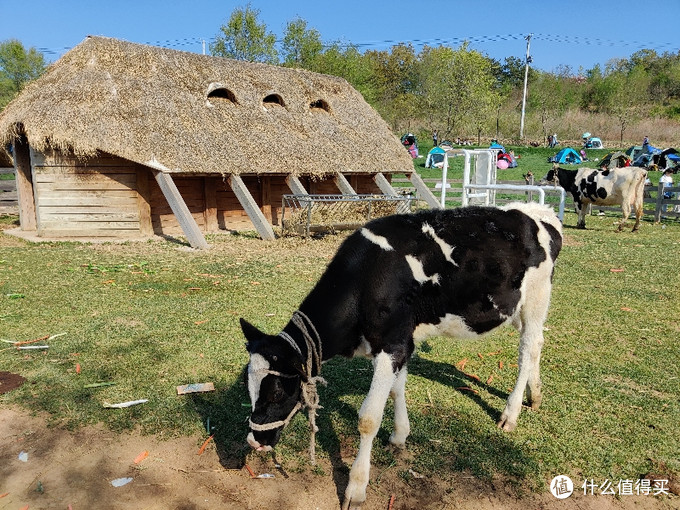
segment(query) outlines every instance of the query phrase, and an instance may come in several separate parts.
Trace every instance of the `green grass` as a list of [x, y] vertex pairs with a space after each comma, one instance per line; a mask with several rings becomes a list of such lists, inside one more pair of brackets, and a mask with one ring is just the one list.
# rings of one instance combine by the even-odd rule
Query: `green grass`
[[[250, 235], [213, 237], [209, 251], [199, 252], [165, 241], [120, 244], [28, 243], [0, 234], [0, 338], [20, 342], [52, 334], [67, 333], [48, 342], [49, 351], [18, 351], [1, 342], [0, 367], [27, 377], [29, 383], [0, 397], [0, 407], [15, 404], [35, 412], [47, 412], [53, 424], [73, 428], [100, 422], [115, 430], [139, 429], [167, 436], [204, 432], [209, 418], [223, 461], [237, 463], [249, 450], [245, 443], [248, 397], [241, 377], [247, 358], [237, 319], [243, 316], [270, 333], [278, 332], [320, 275], [343, 236], [330, 236], [320, 240], [283, 239], [265, 243]], [[553, 476], [566, 473], [574, 479], [634, 479], [661, 466], [680, 474], [680, 448], [677, 441], [680, 410], [678, 262], [680, 226], [676, 220], [657, 225], [644, 221], [640, 233], [614, 233], [614, 217], [588, 217], [588, 231], [574, 230], [575, 215], [566, 213], [566, 243], [558, 260], [542, 365], [545, 398], [539, 412], [524, 410], [514, 433], [503, 433], [494, 427], [517, 373], [517, 332], [508, 328], [475, 342], [436, 338], [421, 344], [410, 365], [407, 395], [413, 431], [407, 443], [414, 471], [444, 477], [465, 471], [483, 479], [500, 477], [521, 490], [542, 491]], [[358, 447], [357, 411], [369, 387], [371, 367], [367, 359], [328, 361], [323, 374], [330, 384], [320, 390], [323, 408], [318, 419], [317, 456], [338, 459], [340, 450]], [[306, 418], [298, 415], [285, 432], [277, 452], [294, 469], [310, 469], [305, 451], [309, 439]], [[374, 463], [385, 468], [394, 462], [393, 452], [384, 447], [392, 427], [390, 406], [373, 452]], [[177, 397], [176, 385], [214, 381], [216, 393]], [[104, 409], [101, 403], [133, 400], [148, 397], [149, 403], [123, 410]], [[84, 388], [95, 382], [115, 382], [114, 386]], [[463, 372], [455, 366], [463, 358], [469, 359]], [[4, 218], [2, 225], [11, 225], [13, 218]], [[456, 389], [468, 386], [478, 393]], [[465, 374], [477, 374], [479, 382]]]

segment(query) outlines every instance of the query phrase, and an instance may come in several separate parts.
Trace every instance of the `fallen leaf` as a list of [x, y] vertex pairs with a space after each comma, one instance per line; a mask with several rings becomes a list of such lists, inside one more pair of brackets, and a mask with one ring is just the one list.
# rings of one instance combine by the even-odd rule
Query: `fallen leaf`
[[463, 391], [469, 391], [476, 394], [478, 393], [477, 390], [474, 389], [469, 387], [458, 387], [455, 389]]
[[468, 360], [468, 358], [464, 358], [456, 364], [457, 368], [458, 368], [461, 370], [463, 370]]
[[491, 383], [493, 380], [494, 376], [495, 375], [491, 374], [486, 381], [486, 383], [487, 385]]
[[133, 460], [134, 464], [138, 464], [148, 457], [149, 453], [149, 452], [145, 450], [145, 451], [142, 452]]
[[629, 312], [634, 310], [630, 309], [632, 308], [626, 307], [622, 307], [620, 309], [623, 311]]
[[610, 272], [624, 272], [624, 269], [620, 268], [612, 268], [611, 267]]
[[80, 374], [81, 372], [81, 365], [78, 363], [77, 362], [75, 370], [77, 374]]
[[208, 437], [203, 444], [199, 449], [197, 455], [202, 455], [209, 443], [212, 439], [214, 435], [212, 435]]

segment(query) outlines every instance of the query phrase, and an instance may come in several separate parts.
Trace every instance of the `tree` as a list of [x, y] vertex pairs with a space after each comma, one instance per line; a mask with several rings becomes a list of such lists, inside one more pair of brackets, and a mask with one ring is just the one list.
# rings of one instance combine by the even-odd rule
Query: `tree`
[[284, 66], [293, 67], [299, 67], [309, 69], [313, 66], [313, 62], [323, 50], [323, 45], [320, 34], [316, 29], [307, 29], [307, 22], [301, 18], [297, 18], [287, 24], [282, 46]]
[[469, 50], [466, 42], [457, 50], [442, 46], [435, 48], [425, 47], [420, 55], [421, 66], [420, 79], [422, 86], [420, 97], [423, 110], [431, 121], [444, 127], [444, 137], [448, 137], [456, 131], [462, 133], [464, 128], [476, 131], [478, 135], [494, 113], [500, 100], [498, 93], [494, 90], [495, 78], [492, 73], [491, 61], [478, 52]]
[[408, 128], [398, 124], [406, 122], [407, 126], [416, 114], [416, 103], [414, 94], [419, 88], [419, 80], [416, 54], [411, 44], [400, 44], [392, 47], [390, 51], [368, 51], [363, 57], [369, 62], [373, 78], [371, 82], [375, 96], [375, 107], [394, 129]]
[[12, 39], [0, 43], [0, 109], [4, 108], [23, 88], [26, 84], [40, 76], [44, 71], [46, 66], [43, 54], [33, 48], [26, 50], [19, 40]]
[[275, 46], [277, 37], [272, 33], [267, 31], [266, 24], [258, 22], [259, 10], [252, 8], [249, 3], [245, 8], [235, 8], [226, 24], [219, 27], [222, 35], [218, 35], [210, 45], [210, 50], [212, 55], [254, 62], [260, 62], [272, 64], [278, 64], [278, 55]]

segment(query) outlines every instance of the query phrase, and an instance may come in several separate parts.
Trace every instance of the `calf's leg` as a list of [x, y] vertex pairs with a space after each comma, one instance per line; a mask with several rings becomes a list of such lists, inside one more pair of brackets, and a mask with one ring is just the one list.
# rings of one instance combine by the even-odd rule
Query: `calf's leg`
[[[628, 200], [624, 200], [622, 204], [622, 219], [618, 227], [617, 231], [622, 231], [629, 216], [631, 211], [631, 205]], [[639, 222], [639, 215], [636, 210], [636, 226]]]
[[392, 356], [384, 352], [380, 352], [373, 360], [374, 368], [374, 373], [369, 392], [362, 405], [359, 412], [359, 420], [360, 444], [358, 453], [350, 471], [349, 482], [346, 489], [342, 509], [346, 510], [359, 507], [366, 500], [366, 488], [369, 480], [372, 443], [379, 429], [383, 416], [385, 406], [391, 390], [394, 386], [397, 376], [394, 372]]
[[536, 273], [527, 286], [527, 293], [529, 297], [521, 309], [518, 327], [520, 331], [520, 341], [518, 362], [519, 372], [514, 388], [509, 397], [504, 410], [498, 423], [498, 427], [506, 431], [512, 431], [516, 426], [518, 417], [521, 411], [523, 394], [526, 388], [528, 402], [534, 410], [540, 406], [542, 399], [540, 373], [540, 361], [542, 348], [544, 343], [543, 328], [549, 306], [551, 286], [549, 272], [547, 266], [538, 269]]
[[405, 441], [410, 431], [410, 427], [405, 397], [405, 385], [407, 377], [407, 369], [405, 365], [397, 374], [395, 381], [390, 394], [394, 401], [394, 430], [389, 439], [390, 443], [397, 447], [402, 448], [405, 446]]

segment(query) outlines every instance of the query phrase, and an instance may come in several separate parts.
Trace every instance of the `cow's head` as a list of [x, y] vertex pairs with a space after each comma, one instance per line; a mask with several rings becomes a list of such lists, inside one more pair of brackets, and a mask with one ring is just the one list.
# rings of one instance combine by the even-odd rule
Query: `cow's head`
[[247, 342], [246, 347], [250, 356], [246, 377], [251, 402], [250, 429], [247, 440], [251, 447], [259, 451], [269, 451], [276, 445], [283, 429], [298, 411], [303, 407], [301, 391], [302, 384], [307, 378], [302, 357], [290, 344], [278, 336], [267, 335], [243, 319], [240, 319], [241, 327]]

